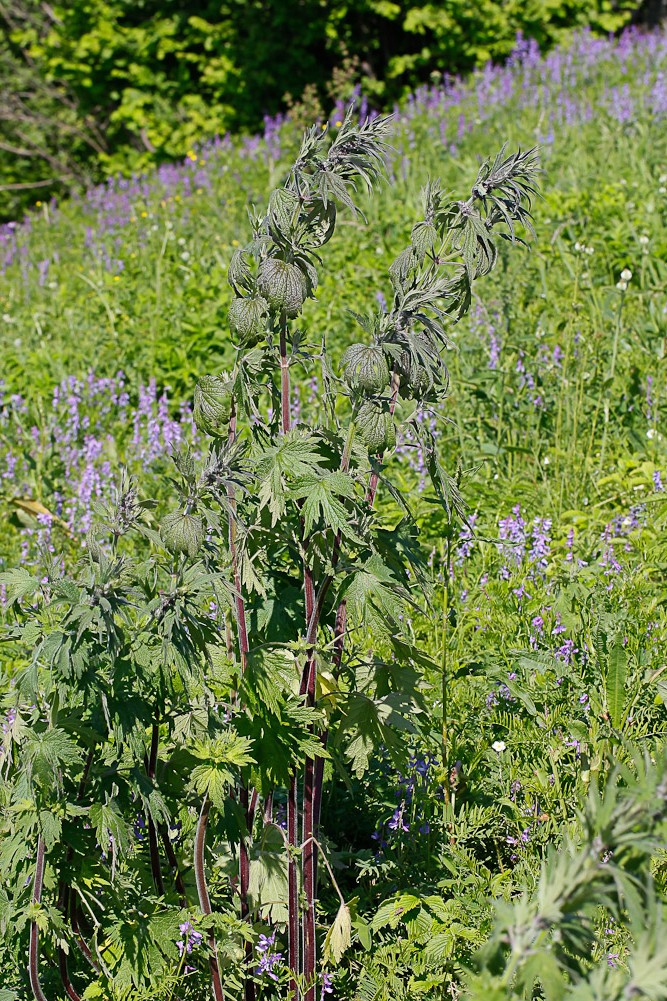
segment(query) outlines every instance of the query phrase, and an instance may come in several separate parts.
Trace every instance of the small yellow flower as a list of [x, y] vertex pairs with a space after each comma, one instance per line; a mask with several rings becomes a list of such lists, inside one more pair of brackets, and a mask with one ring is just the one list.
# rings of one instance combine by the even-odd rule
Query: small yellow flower
[[120, 280], [120, 276], [118, 275], [114, 275], [113, 278], [114, 281], [118, 281]]
[[189, 159], [193, 162], [197, 161], [197, 156], [195, 152], [193, 150], [189, 150], [186, 155], [188, 159]]
[[195, 193], [199, 195], [200, 194], [202, 194], [203, 189], [199, 188], [197, 188]]
[[36, 206], [39, 207], [43, 204], [42, 203], [39, 199], [36, 203]]
[[343, 124], [341, 120], [337, 120], [335, 123], [336, 127], [340, 127]]
[[148, 214], [146, 211], [142, 211], [141, 213], [141, 217], [143, 218], [147, 218]]
[[236, 239], [231, 240], [232, 246], [237, 247], [239, 246], [239, 241]]

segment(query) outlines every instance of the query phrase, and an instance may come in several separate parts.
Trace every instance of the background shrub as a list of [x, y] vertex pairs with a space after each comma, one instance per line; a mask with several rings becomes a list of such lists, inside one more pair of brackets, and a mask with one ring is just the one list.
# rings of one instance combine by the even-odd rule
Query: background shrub
[[152, 164], [182, 156], [195, 141], [231, 130], [257, 129], [265, 115], [275, 115], [306, 90], [315, 106], [328, 95], [346, 98], [355, 75], [374, 105], [387, 105], [432, 75], [455, 74], [509, 55], [519, 31], [547, 49], [570, 27], [588, 25], [599, 34], [617, 31], [627, 24], [638, 5], [634, 0], [513, 0], [504, 4], [486, 0], [470, 6], [451, 0], [435, 4], [378, 0], [229, 0], [221, 3], [210, 0], [79, 0], [73, 3], [37, 4], [29, 0], [2, 0], [0, 11], [5, 30], [0, 46], [0, 81], [5, 96], [1, 116], [5, 138], [0, 145], [0, 185], [7, 195], [0, 215], [11, 219], [34, 197], [35, 183], [49, 192], [79, 183], [84, 177], [143, 170]]

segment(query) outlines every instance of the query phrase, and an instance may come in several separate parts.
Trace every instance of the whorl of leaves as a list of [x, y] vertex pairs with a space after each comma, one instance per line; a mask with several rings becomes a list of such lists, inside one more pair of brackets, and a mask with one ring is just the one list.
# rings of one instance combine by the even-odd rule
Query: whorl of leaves
[[361, 437], [369, 452], [374, 455], [380, 454], [395, 447], [396, 441], [396, 430], [394, 420], [387, 408], [371, 400], [367, 400], [361, 405], [357, 418], [358, 429]]
[[262, 323], [268, 312], [268, 302], [261, 296], [239, 297], [232, 300], [228, 314], [230, 327], [242, 347], [252, 347], [260, 338], [260, 330]]
[[278, 259], [270, 257], [261, 262], [259, 269], [257, 285], [259, 290], [273, 310], [282, 311], [290, 318], [296, 317], [300, 311], [309, 293], [308, 281], [306, 276], [297, 265]]
[[201, 378], [195, 388], [193, 414], [195, 423], [200, 430], [213, 437], [218, 437], [226, 433], [231, 415], [233, 402], [233, 382], [228, 375], [221, 376], [205, 376]]
[[184, 554], [192, 558], [196, 556], [204, 540], [205, 534], [203, 523], [201, 517], [179, 510], [169, 514], [163, 519], [161, 527], [161, 536], [168, 549], [175, 554]]
[[382, 347], [376, 344], [357, 343], [350, 346], [343, 355], [340, 365], [345, 381], [352, 388], [371, 393], [381, 391], [389, 384], [390, 378], [386, 357]]

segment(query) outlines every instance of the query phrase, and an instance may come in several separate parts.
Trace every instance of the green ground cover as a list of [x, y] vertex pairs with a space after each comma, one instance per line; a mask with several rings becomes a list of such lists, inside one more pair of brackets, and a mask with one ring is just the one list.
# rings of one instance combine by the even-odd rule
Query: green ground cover
[[[664, 841], [665, 597], [667, 442], [664, 436], [667, 308], [667, 46], [663, 35], [609, 42], [584, 35], [544, 59], [526, 45], [505, 68], [482, 70], [467, 83], [423, 89], [397, 111], [388, 184], [364, 205], [367, 221], [342, 213], [322, 283], [306, 314], [308, 338], [326, 340], [336, 358], [357, 336], [350, 310], [392, 298], [386, 269], [409, 238], [423, 184], [432, 175], [459, 196], [474, 181], [479, 160], [507, 141], [510, 149], [541, 145], [543, 199], [534, 202], [535, 235], [524, 252], [508, 246], [468, 316], [451, 331], [449, 398], [443, 411], [422, 416], [436, 434], [440, 460], [460, 484], [469, 523], [449, 519], [432, 498], [420, 444], [404, 435], [392, 461], [418, 523], [435, 588], [432, 604], [414, 612], [408, 629], [431, 661], [423, 677], [424, 714], [401, 770], [379, 749], [355, 759], [342, 742], [328, 771], [322, 831], [343, 895], [354, 900], [351, 945], [327, 971], [340, 998], [667, 998], [667, 953], [659, 932], [667, 869]], [[0, 568], [42, 568], [45, 550], [72, 566], [100, 503], [108, 502], [121, 463], [138, 476], [141, 492], [166, 506], [169, 449], [183, 440], [204, 448], [189, 411], [197, 377], [230, 366], [235, 355], [227, 327], [227, 266], [247, 232], [247, 205], [263, 205], [300, 141], [288, 123], [253, 141], [207, 143], [151, 177], [112, 181], [76, 201], [40, 205], [25, 222], [0, 229], [0, 497]], [[31, 997], [24, 972], [34, 828], [20, 844], [7, 832], [0, 870], [28, 880], [0, 893], [7, 1000]], [[1, 656], [7, 710], [2, 768], [11, 776], [11, 748], [38, 709], [17, 706], [11, 681], [22, 659], [10, 646]], [[147, 943], [123, 967], [117, 996], [101, 983], [86, 997], [173, 997], [155, 987]], [[314, 363], [296, 377], [294, 406], [307, 420], [317, 420], [323, 376]], [[285, 964], [278, 959], [258, 981], [258, 998], [287, 997]], [[167, 975], [179, 968], [178, 922], [171, 922], [158, 942]], [[325, 874], [318, 922], [323, 936], [339, 905]], [[194, 948], [192, 982], [178, 996], [203, 997], [206, 962]], [[114, 971], [113, 930], [105, 927], [99, 948]], [[506, 980], [492, 977], [501, 954], [518, 959]], [[51, 997], [63, 997], [54, 964], [43, 973]], [[6, 833], [18, 808], [7, 792], [1, 803]], [[388, 518], [398, 514], [395, 497], [380, 489], [379, 503]], [[626, 879], [623, 907], [613, 910], [610, 885]], [[465, 979], [482, 947], [487, 949], [478, 980]], [[230, 998], [240, 959], [229, 946]], [[226, 862], [212, 844], [221, 885]], [[126, 833], [140, 853], [141, 836], [131, 825]]]

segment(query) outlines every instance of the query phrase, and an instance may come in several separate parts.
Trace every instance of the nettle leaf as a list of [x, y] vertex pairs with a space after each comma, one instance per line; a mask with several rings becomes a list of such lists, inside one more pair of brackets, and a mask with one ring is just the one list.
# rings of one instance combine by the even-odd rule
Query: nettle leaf
[[65, 732], [57, 728], [52, 728], [41, 733], [27, 732], [24, 748], [25, 759], [30, 768], [32, 775], [45, 783], [53, 783], [56, 778], [62, 770], [80, 763], [82, 754], [81, 750], [75, 742], [71, 740]]
[[283, 701], [285, 694], [298, 686], [299, 674], [298, 665], [293, 653], [285, 647], [271, 647], [267, 646], [250, 650], [247, 655], [246, 666], [240, 685], [240, 693], [246, 704], [252, 707], [264, 706], [272, 712], [277, 712]]
[[296, 429], [283, 436], [262, 451], [256, 461], [257, 474], [260, 480], [258, 495], [261, 508], [268, 507], [272, 518], [272, 526], [285, 514], [288, 495], [288, 482], [304, 476], [324, 473], [321, 469], [322, 456], [315, 446], [316, 439], [312, 432]]
[[203, 760], [232, 768], [240, 768], [254, 761], [251, 754], [252, 746], [250, 741], [245, 737], [230, 729], [212, 739], [198, 742], [193, 750], [195, 757]]
[[425, 221], [416, 224], [413, 228], [411, 235], [412, 246], [420, 264], [422, 263], [427, 253], [433, 254], [435, 244], [438, 239], [438, 232], [433, 224]]
[[62, 831], [62, 822], [60, 817], [47, 810], [41, 810], [39, 813], [39, 826], [40, 832], [44, 840], [46, 851], [50, 851], [60, 839]]
[[331, 238], [335, 229], [337, 212], [335, 203], [330, 201], [326, 204], [320, 199], [314, 198], [306, 202], [302, 208], [296, 232], [300, 246], [310, 249], [316, 249], [327, 243]]
[[348, 606], [348, 612], [353, 620], [381, 633], [388, 633], [396, 622], [403, 608], [403, 603], [407, 595], [404, 587], [378, 554], [373, 554], [362, 567], [349, 573], [339, 590], [337, 602], [346, 599]]
[[352, 925], [350, 911], [345, 903], [341, 902], [337, 915], [327, 933], [323, 948], [324, 963], [331, 962], [337, 965], [345, 952], [351, 946], [351, 937]]
[[4, 585], [6, 589], [6, 599], [8, 608], [23, 598], [36, 592], [40, 586], [39, 580], [31, 575], [24, 567], [17, 567], [0, 574], [0, 585]]
[[252, 272], [249, 263], [247, 252], [243, 249], [237, 249], [232, 256], [228, 270], [228, 282], [237, 293], [240, 294], [240, 290], [251, 291], [254, 283]]
[[330, 529], [356, 539], [357, 537], [350, 524], [350, 513], [339, 498], [350, 500], [354, 497], [354, 482], [349, 475], [340, 471], [334, 471], [315, 476], [300, 477], [290, 492], [291, 499], [304, 501], [301, 511], [304, 522], [305, 535], [309, 535], [316, 526]]
[[289, 243], [295, 232], [301, 204], [298, 196], [295, 192], [283, 187], [274, 190], [270, 195], [267, 220], [270, 234], [274, 240], [280, 243]]
[[114, 852], [119, 851], [122, 855], [128, 850], [130, 843], [129, 831], [121, 810], [114, 799], [104, 804], [96, 803], [91, 805], [89, 812], [89, 818], [91, 825], [95, 830], [97, 840], [101, 848], [106, 851], [111, 846]]

